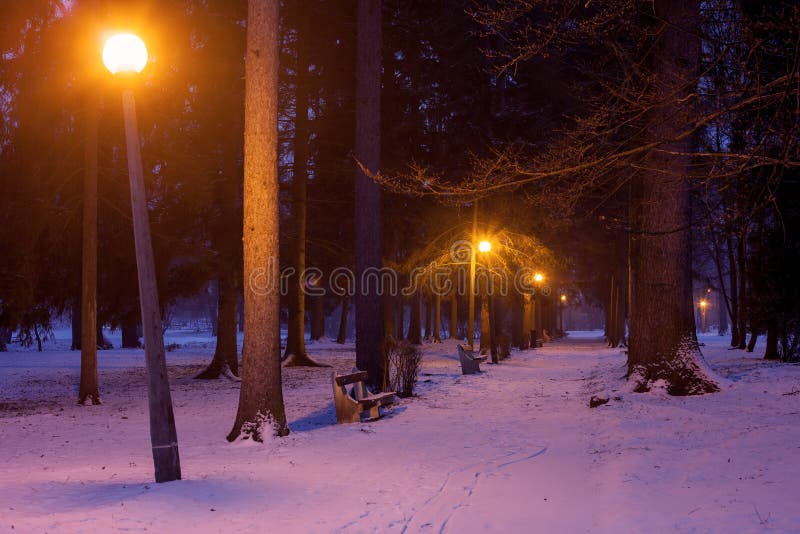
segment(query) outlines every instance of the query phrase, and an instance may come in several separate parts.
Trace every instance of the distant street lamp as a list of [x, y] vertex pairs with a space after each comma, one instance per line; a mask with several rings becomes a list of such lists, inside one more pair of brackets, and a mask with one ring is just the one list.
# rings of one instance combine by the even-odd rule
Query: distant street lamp
[[[156, 482], [166, 482], [180, 479], [181, 475], [175, 424], [167, 372], [153, 253], [137, 126], [134, 95], [131, 83], [123, 86], [122, 94], [136, 256], [144, 340], [146, 366], [148, 375], [148, 398], [151, 440]], [[141, 72], [148, 60], [146, 45], [139, 37], [128, 33], [115, 35], [107, 40], [102, 53], [103, 62], [111, 73], [120, 76], [127, 82], [131, 81], [130, 75]]]
[[699, 302], [701, 313], [701, 332], [704, 333], [706, 332], [706, 320], [708, 303], [706, 299], [702, 298]]
[[559, 301], [559, 324], [558, 328], [562, 333], [565, 331], [563, 319], [563, 309], [566, 304], [567, 300], [567, 296], [565, 294], [561, 294]]
[[[477, 292], [476, 284], [477, 272], [476, 264], [477, 262], [474, 243], [471, 248], [470, 267], [469, 292], [468, 297], [469, 301], [468, 314], [468, 342], [470, 347], [474, 346], [474, 331], [475, 309], [475, 299]], [[491, 244], [488, 240], [483, 240], [478, 243], [477, 250], [482, 253], [488, 253], [491, 249]], [[477, 229], [477, 210], [475, 209], [473, 213], [473, 240]]]
[[[531, 323], [532, 329], [535, 333], [531, 341], [533, 346], [535, 347], [536, 341], [542, 335], [542, 317], [541, 300], [536, 293], [535, 290], [532, 296], [531, 315]], [[533, 281], [538, 285], [545, 280], [543, 274], [536, 272], [533, 277]]]

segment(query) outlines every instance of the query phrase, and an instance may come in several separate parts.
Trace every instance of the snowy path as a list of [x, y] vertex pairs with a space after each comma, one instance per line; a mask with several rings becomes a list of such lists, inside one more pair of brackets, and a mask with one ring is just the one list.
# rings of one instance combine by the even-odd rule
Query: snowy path
[[[101, 352], [101, 407], [75, 406], [78, 354], [61, 351], [0, 354], [0, 532], [95, 531], [101, 529], [215, 532], [279, 530], [287, 532], [632, 532], [677, 530], [683, 532], [797, 532], [800, 516], [794, 497], [800, 472], [800, 394], [800, 367], [765, 362], [725, 348], [722, 338], [707, 337], [709, 362], [732, 383], [721, 394], [676, 400], [658, 392], [642, 395], [624, 391], [624, 355], [594, 339], [576, 337], [518, 354], [498, 366], [485, 365], [482, 375], [461, 376], [454, 344], [427, 345], [417, 398], [403, 400], [386, 419], [363, 425], [334, 425], [329, 369], [290, 369], [285, 372], [285, 396], [292, 435], [263, 445], [227, 444], [224, 439], [235, 411], [239, 384], [226, 380], [203, 382], [190, 379], [209, 357], [213, 344], [191, 343], [168, 355], [185, 480], [163, 485], [152, 484], [141, 350]], [[310, 346], [313, 357], [347, 371], [353, 366], [352, 345], [319, 344]], [[596, 410], [587, 408], [588, 397], [603, 389], [621, 397]]]

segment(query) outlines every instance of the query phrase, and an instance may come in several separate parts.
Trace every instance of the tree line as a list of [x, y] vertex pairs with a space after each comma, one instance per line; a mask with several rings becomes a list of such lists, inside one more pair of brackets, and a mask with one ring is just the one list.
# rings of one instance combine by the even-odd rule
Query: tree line
[[[423, 286], [417, 295], [392, 299], [358, 290], [352, 303], [347, 296], [307, 297], [301, 288], [310, 281], [291, 277], [287, 298], [248, 305], [248, 247], [267, 240], [284, 267], [352, 268], [357, 274], [371, 267], [391, 266], [408, 275], [421, 264], [442, 265], [453, 241], [495, 235], [494, 269], [542, 269], [555, 293], [575, 295], [604, 306], [609, 344], [628, 344], [628, 372], [645, 390], [653, 380], [665, 379], [676, 395], [715, 391], [718, 385], [704, 372], [695, 332], [693, 289], [717, 290], [731, 323], [731, 346], [744, 348], [766, 335], [765, 357], [793, 359], [800, 349], [797, 228], [798, 10], [793, 2], [626, 0], [606, 2], [495, 0], [372, 1], [338, 0], [131, 2], [122, 0], [40, 1], [2, 4], [0, 88], [0, 204], [0, 350], [15, 330], [24, 343], [40, 342], [57, 315], [67, 311], [80, 318], [84, 178], [91, 152], [96, 155], [98, 197], [97, 324], [122, 329], [126, 343], [136, 344], [139, 310], [119, 104], [96, 53], [102, 28], [121, 18], [143, 30], [154, 58], [139, 81], [140, 124], [160, 296], [164, 306], [214, 283], [218, 289], [217, 349], [203, 379], [239, 372], [236, 336], [238, 305], [244, 298], [243, 392], [279, 388], [280, 359], [248, 364], [256, 346], [279, 352], [289, 365], [315, 365], [304, 340], [323, 337], [325, 320], [338, 307], [344, 328], [349, 306], [356, 305], [357, 363], [379, 387], [383, 373], [380, 347], [386, 337], [440, 337], [445, 314], [451, 335], [467, 330], [467, 298], [442, 298]], [[248, 189], [247, 121], [274, 121], [260, 116], [263, 105], [247, 109], [249, 39], [261, 39], [258, 49], [273, 45], [249, 20], [257, 3], [274, 29], [274, 68], [275, 186], [263, 199]], [[492, 352], [502, 352], [500, 340], [525, 348], [529, 329], [556, 331], [556, 298], [525, 299], [482, 299], [480, 321]], [[257, 200], [273, 219], [248, 238], [248, 203]], [[274, 337], [282, 320], [290, 334], [282, 349]], [[274, 86], [258, 86], [249, 91], [263, 95]], [[237, 428], [254, 415], [240, 413]]]

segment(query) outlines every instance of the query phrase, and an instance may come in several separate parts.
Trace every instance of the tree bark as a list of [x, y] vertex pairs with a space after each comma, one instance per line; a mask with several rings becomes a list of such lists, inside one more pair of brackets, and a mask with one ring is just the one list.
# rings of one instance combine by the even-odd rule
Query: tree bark
[[70, 350], [81, 350], [82, 337], [81, 330], [81, 323], [82, 317], [80, 297], [72, 303], [70, 311], [71, 333], [71, 346]]
[[424, 298], [425, 320], [425, 330], [424, 339], [428, 340], [432, 338], [433, 308], [433, 302], [432, 297], [429, 295]]
[[286, 420], [281, 381], [279, 303], [279, 184], [277, 168], [277, 133], [279, 5], [278, 0], [248, 0], [245, 90], [244, 183], [244, 218], [243, 233], [245, 332], [243, 349], [242, 380], [237, 415], [232, 429], [227, 438], [232, 441], [240, 437], [261, 441], [267, 433], [285, 437], [289, 431]]
[[480, 337], [479, 344], [480, 354], [484, 354], [490, 350], [491, 350], [491, 326], [490, 315], [489, 296], [484, 294], [481, 298], [480, 319]]
[[739, 328], [739, 300], [738, 277], [737, 269], [733, 247], [733, 238], [729, 235], [727, 241], [727, 246], [729, 265], [730, 294], [731, 316], [731, 347], [738, 347], [740, 335]]
[[[296, 71], [294, 153], [292, 191], [292, 216], [295, 233], [292, 245], [294, 274], [289, 277], [288, 322], [288, 331], [286, 347], [284, 355], [286, 367], [318, 367], [325, 366], [310, 358], [306, 351], [305, 338], [305, 281], [303, 277], [306, 265], [307, 213], [307, 190], [309, 147], [309, 120], [308, 116], [309, 96], [308, 60], [305, 46], [297, 46], [297, 67]], [[303, 16], [297, 29], [299, 42], [303, 43], [308, 36], [308, 18]]]
[[770, 325], [767, 329], [766, 346], [765, 350], [764, 359], [771, 360], [776, 360], [779, 358], [778, 349], [778, 328], [774, 325]]
[[441, 334], [441, 295], [437, 293], [434, 298], [434, 310], [433, 333], [433, 343], [442, 343]]
[[454, 282], [454, 287], [453, 291], [450, 296], [450, 300], [449, 335], [450, 339], [458, 339], [458, 291], [455, 285], [458, 281]]
[[742, 349], [746, 349], [747, 319], [747, 290], [746, 286], [747, 268], [746, 235], [746, 230], [742, 229], [737, 241], [738, 284], [738, 329], [738, 343], [737, 348]]
[[411, 343], [417, 345], [421, 344], [422, 341], [421, 336], [421, 316], [422, 300], [421, 291], [417, 290], [410, 300], [410, 308], [411, 306], [407, 340]]
[[341, 303], [341, 310], [338, 334], [336, 342], [339, 344], [346, 344], [347, 328], [347, 321], [349, 313], [349, 296], [343, 296]]
[[128, 317], [124, 319], [121, 328], [122, 348], [140, 348], [141, 346], [139, 339], [140, 338], [138, 321], [135, 316], [133, 317]]
[[310, 339], [316, 341], [321, 340], [325, 335], [325, 323], [324, 300], [324, 296], [318, 295], [320, 296], [313, 296], [309, 298], [311, 305], [311, 324]]
[[[380, 187], [361, 168], [357, 167], [355, 185], [355, 262], [357, 279], [356, 310], [356, 362], [358, 369], [368, 371], [370, 384], [375, 388], [383, 387], [384, 367], [382, 348], [385, 335], [382, 314], [382, 296], [376, 287], [368, 287], [363, 283], [365, 271], [382, 267], [382, 224]], [[380, 164], [381, 138], [380, 112], [382, 27], [382, 0], [358, 0], [357, 9], [356, 119], [355, 157], [364, 168], [373, 173], [379, 172]]]
[[758, 333], [752, 330], [751, 334], [750, 339], [746, 347], [746, 351], [750, 353], [754, 351], [758, 336]]
[[237, 315], [238, 301], [238, 288], [234, 281], [235, 273], [229, 272], [220, 276], [218, 280], [218, 317], [217, 321], [218, 327], [215, 353], [211, 362], [207, 368], [194, 378], [198, 379], [216, 379], [229, 372], [238, 377]]
[[695, 332], [691, 275], [691, 253], [689, 235], [691, 219], [688, 184], [685, 176], [690, 166], [691, 140], [670, 141], [676, 131], [692, 121], [693, 111], [687, 101], [694, 90], [699, 58], [700, 44], [695, 32], [699, 18], [699, 4], [683, 0], [654, 0], [655, 19], [660, 26], [657, 40], [652, 50], [653, 79], [651, 91], [655, 101], [646, 135], [649, 141], [664, 143], [646, 156], [640, 179], [640, 202], [634, 228], [638, 242], [638, 252], [633, 259], [633, 309], [628, 357], [628, 374], [636, 383], [636, 391], [648, 391], [650, 382], [661, 379], [666, 380], [668, 392], [675, 395], [702, 394], [719, 390], [718, 385], [703, 370], [699, 362], [702, 358]]
[[97, 205], [98, 161], [98, 134], [99, 112], [97, 103], [89, 101], [85, 123], [86, 133], [84, 152], [83, 216], [82, 241], [82, 284], [80, 314], [80, 330], [81, 368], [78, 400], [79, 404], [84, 404], [89, 399], [95, 404], [100, 404], [97, 357], [97, 261]]
[[531, 320], [532, 316], [531, 311], [533, 302], [531, 295], [527, 294], [523, 295], [521, 325], [522, 330], [521, 335], [522, 336], [520, 349], [525, 350], [531, 348], [530, 341], [530, 332], [532, 328]]

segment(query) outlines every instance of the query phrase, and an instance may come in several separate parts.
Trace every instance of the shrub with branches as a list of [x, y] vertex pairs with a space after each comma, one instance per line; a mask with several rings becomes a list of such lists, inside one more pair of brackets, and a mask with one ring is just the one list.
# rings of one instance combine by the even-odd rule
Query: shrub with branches
[[391, 391], [396, 391], [400, 397], [408, 397], [412, 396], [422, 360], [422, 351], [418, 348], [405, 340], [398, 340], [392, 337], [387, 337], [383, 343], [384, 366], [386, 375], [385, 382]]

